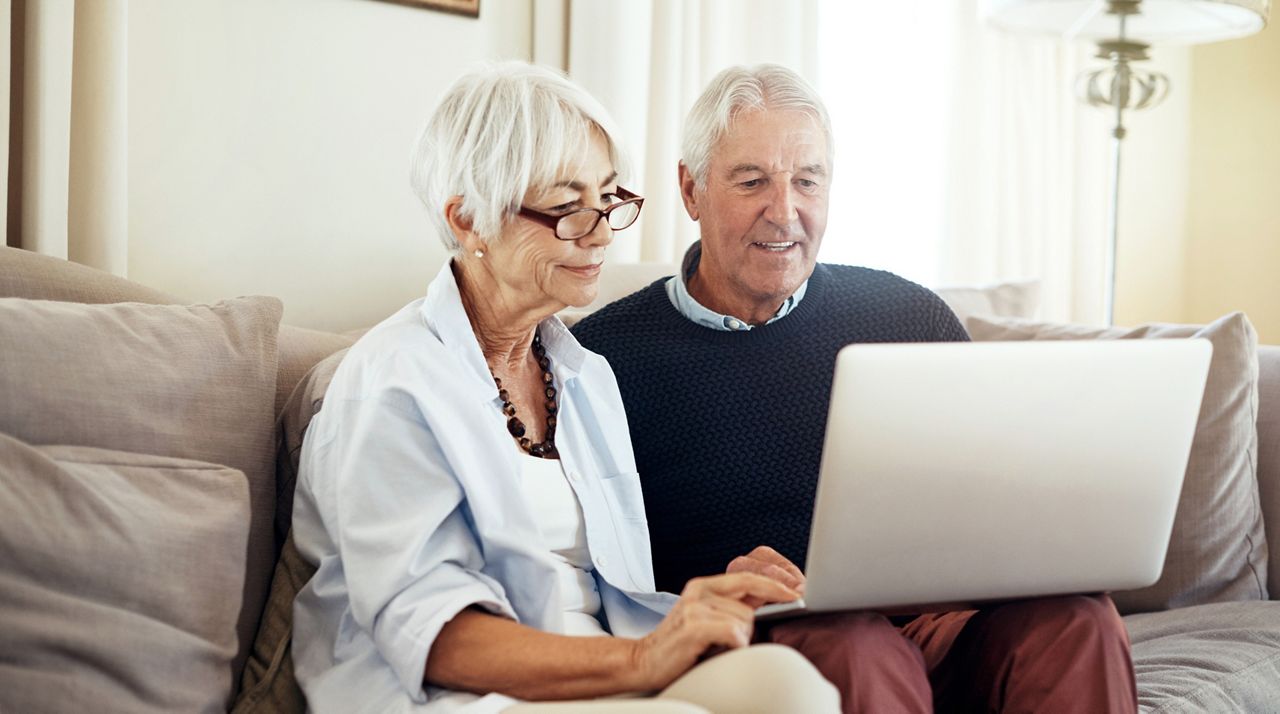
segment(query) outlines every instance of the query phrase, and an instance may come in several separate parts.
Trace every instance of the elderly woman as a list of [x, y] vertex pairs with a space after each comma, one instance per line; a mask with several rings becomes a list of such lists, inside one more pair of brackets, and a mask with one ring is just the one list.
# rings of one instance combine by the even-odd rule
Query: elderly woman
[[294, 537], [300, 553], [319, 569], [296, 599], [293, 653], [297, 677], [314, 711], [453, 711], [532, 713], [562, 711], [825, 711], [838, 709], [838, 694], [796, 652], [776, 645], [750, 646], [754, 603], [791, 600], [798, 594], [766, 577], [743, 572], [692, 581], [679, 598], [654, 592], [646, 519], [623, 407], [608, 363], [581, 347], [554, 314], [563, 308], [591, 303], [606, 250], [617, 232], [635, 222], [643, 200], [618, 184], [624, 166], [609, 116], [587, 93], [550, 70], [510, 62], [470, 74], [450, 88], [422, 134], [414, 158], [414, 185], [453, 257], [419, 298], [373, 329], [354, 346], [338, 370], [305, 439], [294, 513]]

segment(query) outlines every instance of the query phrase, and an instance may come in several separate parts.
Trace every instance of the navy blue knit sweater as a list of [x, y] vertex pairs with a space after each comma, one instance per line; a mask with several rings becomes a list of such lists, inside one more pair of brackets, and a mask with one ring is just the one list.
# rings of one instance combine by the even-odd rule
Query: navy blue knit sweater
[[663, 279], [582, 319], [573, 332], [585, 347], [606, 357], [616, 374], [626, 409], [647, 511], [658, 589], [678, 593], [691, 577], [722, 572], [730, 560], [763, 543], [804, 567], [836, 353], [847, 343], [961, 341], [969, 338], [951, 310], [933, 292], [889, 273], [856, 267], [818, 264], [800, 303], [784, 319], [743, 332], [718, 331], [699, 326], [682, 316], [669, 301]]

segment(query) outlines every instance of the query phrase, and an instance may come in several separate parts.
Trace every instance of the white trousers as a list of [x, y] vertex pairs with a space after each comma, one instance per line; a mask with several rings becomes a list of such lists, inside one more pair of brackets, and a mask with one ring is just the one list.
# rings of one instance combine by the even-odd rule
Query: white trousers
[[840, 711], [840, 694], [804, 657], [791, 648], [774, 644], [762, 644], [730, 651], [700, 663], [652, 698], [636, 699], [602, 699], [567, 702], [521, 703], [505, 710], [505, 714], [648, 714], [833, 714]]

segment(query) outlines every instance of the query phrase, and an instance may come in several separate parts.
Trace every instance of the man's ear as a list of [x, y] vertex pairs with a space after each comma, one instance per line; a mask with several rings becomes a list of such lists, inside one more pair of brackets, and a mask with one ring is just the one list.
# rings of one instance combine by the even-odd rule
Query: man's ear
[[473, 223], [470, 217], [463, 215], [462, 206], [463, 200], [462, 196], [453, 196], [446, 201], [444, 208], [446, 220], [455, 238], [467, 254], [474, 254], [477, 250], [484, 251], [487, 247], [485, 242], [476, 235], [473, 229]]
[[695, 222], [699, 220], [699, 214], [696, 181], [685, 163], [681, 161], [678, 165], [678, 179], [682, 201], [690, 218]]

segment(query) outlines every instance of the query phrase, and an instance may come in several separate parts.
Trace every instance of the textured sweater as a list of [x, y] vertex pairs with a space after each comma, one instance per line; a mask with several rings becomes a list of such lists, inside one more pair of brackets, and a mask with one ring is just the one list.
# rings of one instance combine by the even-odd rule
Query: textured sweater
[[931, 291], [889, 273], [850, 266], [817, 264], [805, 297], [785, 319], [744, 332], [716, 331], [693, 323], [680, 314], [670, 302], [662, 279], [605, 307], [581, 321], [572, 331], [584, 346], [606, 357], [616, 374], [626, 411], [645, 501], [658, 589], [678, 593], [691, 577], [723, 572], [729, 561], [759, 545], [769, 545], [800, 566], [804, 564], [837, 351], [850, 343], [960, 341], [969, 339], [952, 311]]

